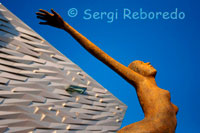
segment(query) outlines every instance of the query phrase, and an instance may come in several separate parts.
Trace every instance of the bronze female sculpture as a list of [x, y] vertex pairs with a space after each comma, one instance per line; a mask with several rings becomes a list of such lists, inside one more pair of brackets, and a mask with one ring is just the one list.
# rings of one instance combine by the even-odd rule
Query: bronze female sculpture
[[123, 132], [132, 133], [130, 132], [137, 133], [171, 133], [175, 132], [176, 127], [177, 123], [176, 116], [178, 109], [178, 107], [172, 103], [171, 103], [170, 99], [170, 95], [169, 91], [159, 88], [156, 83], [155, 78], [157, 72], [155, 68], [148, 63], [145, 63], [141, 61], [134, 61], [127, 67], [115, 60], [99, 48], [85, 37], [77, 31], [61, 18], [61, 16], [52, 9], [51, 10], [53, 14], [41, 9], [36, 13], [38, 18], [47, 21], [45, 22], [40, 22], [40, 24], [48, 25], [62, 29], [66, 31], [83, 46], [86, 50], [113, 70], [126, 80], [128, 82], [135, 87], [141, 106], [145, 115], [144, 119], [138, 122], [129, 125], [124, 127], [118, 131], [119, 133]]

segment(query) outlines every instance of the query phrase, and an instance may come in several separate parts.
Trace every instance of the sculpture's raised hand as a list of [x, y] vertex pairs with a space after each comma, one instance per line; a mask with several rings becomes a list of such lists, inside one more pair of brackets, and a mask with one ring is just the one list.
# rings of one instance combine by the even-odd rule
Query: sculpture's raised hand
[[62, 29], [64, 29], [64, 26], [65, 22], [59, 14], [57, 13], [52, 9], [51, 8], [51, 12], [54, 14], [52, 14], [45, 10], [41, 9], [39, 11], [41, 12], [36, 12], [37, 16], [37, 18], [47, 21], [45, 22], [41, 22], [38, 24], [48, 25]]

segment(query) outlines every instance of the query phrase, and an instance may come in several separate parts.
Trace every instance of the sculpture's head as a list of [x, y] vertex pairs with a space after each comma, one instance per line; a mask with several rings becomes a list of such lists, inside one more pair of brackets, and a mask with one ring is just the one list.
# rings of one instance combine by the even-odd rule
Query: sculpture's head
[[157, 71], [152, 65], [151, 66], [149, 62], [145, 63], [142, 61], [141, 61], [135, 60], [137, 61], [133, 61], [133, 62], [129, 64], [128, 68], [129, 68], [138, 73], [144, 76], [149, 76], [147, 77], [151, 76], [155, 77], [157, 72]]

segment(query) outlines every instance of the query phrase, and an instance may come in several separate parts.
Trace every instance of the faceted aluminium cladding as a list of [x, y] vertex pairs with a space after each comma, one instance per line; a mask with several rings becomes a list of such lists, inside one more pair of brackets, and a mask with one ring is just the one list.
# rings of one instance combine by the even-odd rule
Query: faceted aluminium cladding
[[[52, 132], [56, 133], [73, 132], [83, 132], [87, 133], [94, 132], [96, 133], [101, 132], [115, 132], [119, 129], [127, 107], [109, 92], [84, 72], [76, 65], [59, 52], [46, 41], [10, 12], [2, 5], [0, 3], [0, 132], [18, 133], [29, 132]], [[84, 93], [80, 91], [82, 89], [87, 89]], [[79, 89], [79, 91], [73, 91], [73, 89]], [[65, 90], [70, 88], [70, 92]]]

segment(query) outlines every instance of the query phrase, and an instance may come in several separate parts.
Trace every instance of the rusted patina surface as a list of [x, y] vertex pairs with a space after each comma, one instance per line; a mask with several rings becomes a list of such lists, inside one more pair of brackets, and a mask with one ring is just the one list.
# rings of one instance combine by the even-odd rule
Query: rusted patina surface
[[145, 63], [141, 61], [134, 61], [127, 67], [123, 65], [111, 57], [99, 48], [85, 37], [77, 31], [62, 19], [59, 14], [58, 14], [53, 10], [51, 10], [53, 14], [41, 9], [39, 10], [41, 11], [36, 13], [38, 18], [47, 21], [39, 23], [52, 26], [62, 29], [66, 31], [75, 39], [89, 52], [94, 56], [105, 64], [117, 73], [133, 86], [136, 90], [141, 106], [145, 115], [144, 119], [138, 122], [129, 125], [124, 127], [117, 132], [122, 133], [126, 132], [129, 133], [144, 133], [148, 132], [153, 133], [171, 133], [175, 132], [176, 127], [177, 123], [176, 116], [178, 109], [178, 107], [173, 104], [170, 100], [170, 95], [169, 91], [159, 88], [156, 83], [155, 78], [157, 72], [155, 68], [148, 63]]

